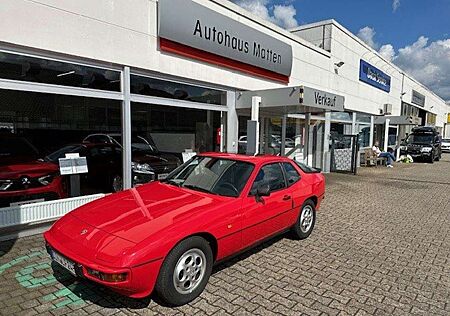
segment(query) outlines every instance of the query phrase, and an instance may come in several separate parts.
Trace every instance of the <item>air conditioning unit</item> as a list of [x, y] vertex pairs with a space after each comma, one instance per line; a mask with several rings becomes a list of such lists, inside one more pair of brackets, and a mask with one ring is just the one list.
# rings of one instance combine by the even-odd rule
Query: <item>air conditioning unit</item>
[[380, 113], [386, 115], [391, 115], [392, 113], [392, 104], [384, 104], [383, 109], [382, 108], [383, 113]]

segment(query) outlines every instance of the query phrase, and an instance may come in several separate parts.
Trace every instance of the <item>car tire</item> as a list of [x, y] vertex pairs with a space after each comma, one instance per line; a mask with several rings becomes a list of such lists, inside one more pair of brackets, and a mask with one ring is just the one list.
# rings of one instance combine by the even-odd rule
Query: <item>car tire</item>
[[123, 190], [123, 183], [122, 176], [120, 175], [115, 175], [111, 177], [111, 182], [110, 180], [112, 192], [118, 192]]
[[313, 230], [315, 224], [316, 216], [315, 203], [311, 200], [307, 200], [302, 206], [297, 220], [295, 224], [292, 228], [292, 233], [295, 239], [300, 239], [298, 240], [306, 239], [310, 235]]
[[182, 241], [172, 249], [165, 259], [162, 265], [156, 282], [155, 289], [156, 294], [167, 306], [180, 306], [189, 303], [200, 295], [204, 289], [208, 281], [212, 271], [213, 261], [213, 254], [209, 243], [203, 238], [199, 236], [193, 236]]

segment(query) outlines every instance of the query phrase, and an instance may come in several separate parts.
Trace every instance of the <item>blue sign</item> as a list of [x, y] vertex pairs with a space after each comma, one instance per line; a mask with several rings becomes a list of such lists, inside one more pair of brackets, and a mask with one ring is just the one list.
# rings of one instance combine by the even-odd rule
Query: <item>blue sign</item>
[[382, 71], [361, 59], [360, 62], [360, 74], [359, 79], [364, 82], [375, 87], [387, 92], [390, 92], [391, 81], [391, 77], [386, 74]]

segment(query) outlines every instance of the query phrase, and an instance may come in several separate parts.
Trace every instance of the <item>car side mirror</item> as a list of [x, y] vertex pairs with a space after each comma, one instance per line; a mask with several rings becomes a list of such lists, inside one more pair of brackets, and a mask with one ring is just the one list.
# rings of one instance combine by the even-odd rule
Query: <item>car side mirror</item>
[[257, 188], [257, 190], [255, 196], [257, 201], [260, 202], [262, 201], [261, 197], [265, 196], [269, 196], [270, 194], [270, 186], [267, 184], [260, 184]]
[[256, 195], [259, 196], [269, 196], [270, 194], [270, 186], [267, 184], [262, 184], [258, 186]]

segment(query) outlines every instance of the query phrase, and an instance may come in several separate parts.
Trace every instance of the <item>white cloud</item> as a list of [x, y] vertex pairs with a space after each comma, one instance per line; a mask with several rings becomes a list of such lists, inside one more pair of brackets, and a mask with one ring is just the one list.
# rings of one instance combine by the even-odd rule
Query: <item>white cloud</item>
[[393, 0], [392, 5], [393, 12], [396, 12], [399, 7], [400, 7], [401, 3], [401, 1], [399, 0]]
[[[277, 5], [271, 6], [272, 0], [235, 0], [234, 2], [246, 10], [266, 20], [276, 24], [282, 27], [287, 29], [296, 27], [298, 24], [297, 20], [295, 19], [296, 11], [295, 7], [292, 5]], [[273, 14], [269, 11], [272, 10]]]
[[396, 57], [395, 55], [394, 63], [418, 80], [444, 99], [450, 101], [450, 38], [431, 42], [427, 38], [421, 35], [416, 42], [412, 44], [399, 49]]
[[383, 57], [389, 61], [392, 61], [394, 58], [396, 53], [394, 47], [390, 44], [385, 44], [387, 45], [382, 45], [379, 50], [379, 52]]
[[358, 31], [357, 36], [368, 45], [373, 48], [376, 49], [377, 49], [378, 45], [375, 41], [375, 39], [374, 38], [376, 33], [374, 29], [368, 26], [367, 26], [363, 28], [362, 28]]

